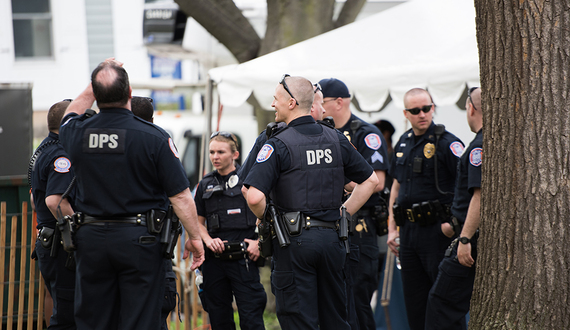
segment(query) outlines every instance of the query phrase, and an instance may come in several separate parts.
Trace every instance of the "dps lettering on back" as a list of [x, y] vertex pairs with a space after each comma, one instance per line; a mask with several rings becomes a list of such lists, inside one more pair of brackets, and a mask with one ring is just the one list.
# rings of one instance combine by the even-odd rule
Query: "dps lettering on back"
[[83, 153], [99, 153], [110, 154], [115, 153], [120, 154], [124, 153], [126, 140], [126, 130], [124, 129], [91, 128], [85, 130], [83, 138]]
[[336, 161], [340, 159], [340, 155], [336, 155], [336, 150], [334, 146], [327, 144], [323, 145], [301, 146], [301, 157], [302, 164], [301, 169], [325, 168], [329, 168], [336, 167]]

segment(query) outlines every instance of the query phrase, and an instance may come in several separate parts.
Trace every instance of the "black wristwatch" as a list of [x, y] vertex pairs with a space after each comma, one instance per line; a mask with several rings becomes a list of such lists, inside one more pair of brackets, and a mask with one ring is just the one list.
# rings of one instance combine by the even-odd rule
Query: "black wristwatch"
[[467, 244], [471, 242], [470, 238], [464, 237], [460, 237], [459, 239], [459, 243], [460, 242], [463, 244]]

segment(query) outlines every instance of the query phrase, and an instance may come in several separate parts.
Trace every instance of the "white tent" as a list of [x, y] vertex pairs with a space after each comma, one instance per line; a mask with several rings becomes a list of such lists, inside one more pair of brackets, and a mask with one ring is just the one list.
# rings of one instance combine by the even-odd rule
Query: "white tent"
[[412, 0], [351, 24], [244, 63], [211, 69], [209, 73], [212, 80], [216, 82], [221, 103], [227, 106], [236, 107], [244, 103], [252, 92], [263, 108], [270, 109], [275, 86], [284, 73], [303, 76], [315, 82], [323, 78], [335, 77], [345, 82], [363, 111], [379, 111], [389, 94], [397, 107], [403, 107], [402, 96], [408, 89], [415, 87], [427, 87], [432, 94], [435, 102], [438, 106], [455, 104], [464, 92], [465, 86], [479, 85], [478, 53], [475, 32], [475, 13], [473, 0]]

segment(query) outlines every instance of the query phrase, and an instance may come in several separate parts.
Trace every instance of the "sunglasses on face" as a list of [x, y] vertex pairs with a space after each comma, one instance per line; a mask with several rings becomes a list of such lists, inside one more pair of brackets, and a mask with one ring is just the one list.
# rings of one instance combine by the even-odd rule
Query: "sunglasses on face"
[[434, 104], [429, 104], [431, 105], [427, 105], [417, 108], [419, 107], [408, 109], [404, 109], [409, 112], [413, 115], [417, 115], [422, 111], [425, 113], [427, 113], [432, 110], [431, 109], [433, 105]]
[[213, 132], [210, 137], [210, 140], [219, 135], [226, 138], [230, 139], [232, 141], [237, 145], [237, 141], [234, 138], [231, 133], [223, 131], [215, 131], [217, 132]]
[[468, 90], [467, 96], [474, 109], [477, 110], [477, 109], [474, 104], [471, 97], [471, 93], [477, 89], [478, 88], [480, 87], [473, 87]]
[[284, 74], [279, 83], [283, 85], [284, 88], [288, 93], [295, 101], [298, 106], [299, 104], [296, 99], [291, 92], [288, 87], [285, 81], [286, 78], [291, 76], [288, 74]]

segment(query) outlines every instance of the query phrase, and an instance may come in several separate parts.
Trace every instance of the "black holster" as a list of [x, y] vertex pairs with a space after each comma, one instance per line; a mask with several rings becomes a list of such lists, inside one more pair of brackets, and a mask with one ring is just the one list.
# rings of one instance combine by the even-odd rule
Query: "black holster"
[[270, 223], [263, 219], [258, 225], [258, 231], [259, 239], [258, 244], [261, 256], [265, 258], [270, 256], [273, 254], [272, 237], [271, 228]]
[[83, 217], [83, 213], [77, 212], [71, 216], [67, 215], [62, 218], [58, 219], [58, 223], [57, 227], [61, 235], [60, 239], [63, 245], [64, 250], [68, 252], [72, 252], [76, 250], [75, 234], [78, 227], [78, 225]]
[[283, 218], [287, 232], [291, 236], [297, 236], [302, 233], [302, 229], [305, 223], [305, 217], [302, 212], [299, 211], [295, 212], [288, 212], [284, 213]]
[[160, 210], [158, 210], [152, 209], [148, 211], [146, 215], [146, 219], [147, 229], [150, 234], [157, 234], [161, 233], [162, 228], [165, 221], [165, 218], [167, 214], [167, 212]]
[[[161, 227], [161, 234], [160, 243], [162, 243], [163, 250], [163, 254], [164, 258], [168, 259], [172, 259], [174, 256], [174, 250], [180, 235], [182, 232], [182, 225], [178, 217], [174, 211], [172, 205], [170, 205], [162, 221]], [[147, 217], [147, 226], [149, 221]]]
[[53, 240], [53, 237], [55, 230], [51, 228], [47, 227], [43, 227], [40, 231], [38, 236], [38, 240], [40, 241], [41, 246], [45, 249], [51, 249]]

